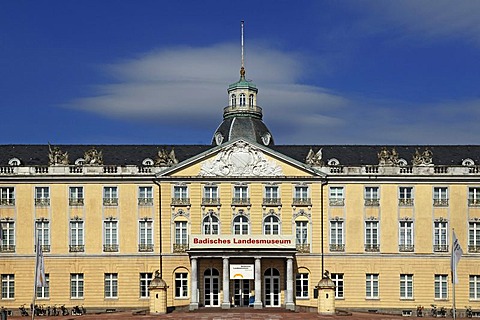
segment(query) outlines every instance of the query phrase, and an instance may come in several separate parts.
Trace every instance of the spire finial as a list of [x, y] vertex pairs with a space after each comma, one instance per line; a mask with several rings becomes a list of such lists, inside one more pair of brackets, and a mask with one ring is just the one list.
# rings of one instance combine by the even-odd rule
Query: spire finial
[[241, 78], [244, 78], [245, 76], [244, 59], [244, 20], [241, 20], [241, 68], [240, 72]]

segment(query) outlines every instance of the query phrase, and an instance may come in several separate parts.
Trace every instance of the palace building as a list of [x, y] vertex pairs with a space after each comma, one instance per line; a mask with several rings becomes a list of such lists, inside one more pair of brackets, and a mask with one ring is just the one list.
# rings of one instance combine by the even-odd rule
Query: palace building
[[[0, 270], [2, 282], [1, 304], [11, 310], [32, 302], [36, 250], [43, 250], [48, 287], [37, 288], [36, 303], [47, 305], [84, 305], [87, 309], [112, 310], [149, 307], [149, 284], [157, 273], [167, 284], [167, 307], [172, 308], [232, 308], [236, 307], [306, 309], [317, 308], [317, 284], [326, 275], [335, 283], [335, 304], [338, 309], [391, 311], [414, 310], [418, 304], [452, 307], [453, 288], [450, 264], [453, 229], [464, 252], [458, 265], [458, 282], [455, 286], [457, 306], [480, 307], [480, 146], [463, 146], [278, 145], [262, 119], [264, 111], [257, 104], [258, 87], [246, 78], [242, 65], [239, 81], [228, 86], [228, 104], [223, 110], [223, 121], [214, 133], [211, 145], [0, 145], [0, 215], [1, 223]], [[41, 248], [36, 247], [35, 235], [39, 238]]]

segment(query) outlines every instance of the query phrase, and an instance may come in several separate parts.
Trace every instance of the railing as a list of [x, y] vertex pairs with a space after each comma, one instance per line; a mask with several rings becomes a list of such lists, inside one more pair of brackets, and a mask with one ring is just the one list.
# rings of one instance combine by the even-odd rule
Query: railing
[[173, 244], [173, 252], [176, 253], [183, 253], [187, 251], [189, 247], [189, 245], [187, 244]]
[[[48, 245], [40, 245], [40, 250], [41, 248], [42, 252], [50, 252], [50, 247], [52, 246]], [[34, 247], [35, 253], [37, 249], [37, 248], [36, 244]]]
[[449, 200], [447, 199], [433, 199], [433, 206], [440, 207], [447, 207], [449, 204]]
[[152, 206], [153, 204], [153, 198], [138, 198], [138, 205], [141, 206]]
[[50, 204], [50, 198], [35, 198], [35, 206], [49, 206]]
[[378, 199], [365, 199], [364, 205], [367, 206], [379, 206], [380, 204], [380, 200]]
[[3, 206], [14, 206], [15, 204], [15, 199], [11, 198], [6, 198], [8, 199], [0, 199], [0, 205]]
[[402, 252], [414, 252], [414, 245], [399, 245], [399, 251]]
[[472, 207], [480, 206], [480, 199], [474, 199], [470, 198], [472, 199], [468, 199], [468, 204], [471, 208]]
[[414, 204], [414, 199], [412, 198], [403, 198], [405, 199], [401, 199], [397, 200], [400, 202], [398, 202], [399, 206], [413, 206]]
[[171, 206], [172, 205], [190, 205], [190, 198], [172, 198]]
[[77, 174], [75, 173], [79, 174], [77, 173], [83, 173], [83, 167], [79, 166], [72, 166], [70, 167], [69, 168], [69, 172], [72, 173]]
[[35, 167], [35, 173], [38, 174], [45, 174], [49, 173], [49, 167], [47, 166], [39, 166]]
[[480, 246], [472, 245], [468, 245], [468, 252], [471, 253], [480, 253]]
[[293, 205], [299, 206], [303, 205], [310, 206], [311, 204], [311, 198], [293, 198]]
[[220, 205], [220, 198], [215, 197], [215, 198], [210, 197], [202, 198], [202, 204], [203, 206], [212, 205]]
[[370, 174], [378, 174], [379, 172], [379, 167], [377, 166], [366, 166], [364, 167], [365, 173]]
[[302, 253], [310, 253], [310, 244], [296, 244], [296, 246], [297, 252]]
[[14, 246], [16, 245], [2, 245], [4, 244], [0, 245], [0, 252], [7, 253], [11, 253], [15, 252], [16, 247]]
[[245, 105], [239, 106], [241, 105], [237, 105], [233, 106], [228, 106], [223, 109], [223, 113], [224, 117], [226, 116], [240, 113], [249, 114], [259, 117], [262, 117], [262, 108], [258, 106], [253, 106]]
[[400, 174], [412, 174], [413, 172], [413, 167], [400, 167], [399, 170]]
[[117, 206], [118, 204], [118, 198], [103, 198], [103, 205], [106, 206]]
[[119, 245], [117, 244], [104, 244], [103, 247], [103, 251], [106, 252], [118, 252], [119, 250]]
[[330, 173], [335, 174], [340, 174], [344, 173], [344, 167], [342, 166], [334, 166], [330, 167]]
[[345, 244], [331, 244], [329, 245], [330, 251], [335, 252], [341, 252], [345, 251]]
[[0, 174], [12, 174], [16, 173], [16, 167], [6, 166], [0, 166]]
[[279, 198], [266, 197], [268, 198], [263, 198], [263, 205], [266, 206], [280, 206], [281, 204], [281, 199]]
[[138, 247], [138, 251], [141, 252], [152, 252], [154, 251], [154, 247], [153, 244], [139, 244]]
[[118, 167], [116, 166], [104, 166], [103, 168], [103, 172], [109, 174], [114, 174], [118, 173]]
[[152, 173], [153, 171], [152, 167], [145, 167], [141, 166], [143, 167], [138, 167], [138, 172], [141, 173]]
[[84, 198], [69, 198], [69, 206], [83, 206], [84, 204]]
[[365, 251], [368, 252], [379, 252], [380, 250], [380, 245], [378, 244], [365, 244]]
[[239, 206], [246, 205], [246, 206], [250, 205], [250, 198], [238, 198], [234, 197], [233, 199], [232, 197], [232, 205], [241, 205]]
[[332, 206], [344, 206], [345, 200], [344, 198], [340, 198], [336, 199], [335, 198], [331, 198], [330, 200], [329, 198], [329, 205]]
[[434, 245], [433, 248], [434, 252], [448, 252], [449, 246], [447, 245], [441, 244], [443, 245]]
[[437, 174], [445, 174], [449, 172], [449, 167], [443, 166], [435, 166], [434, 169], [434, 173]]
[[69, 252], [75, 253], [76, 252], [84, 252], [85, 250], [85, 246], [83, 245], [69, 245]]

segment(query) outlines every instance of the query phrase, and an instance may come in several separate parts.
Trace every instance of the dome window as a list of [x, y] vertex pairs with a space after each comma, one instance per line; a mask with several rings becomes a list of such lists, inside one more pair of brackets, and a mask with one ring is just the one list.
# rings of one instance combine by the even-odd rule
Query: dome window
[[233, 94], [231, 96], [231, 106], [234, 107], [236, 106], [236, 96], [237, 95]]
[[244, 93], [243, 93], [241, 94], [240, 95], [240, 106], [245, 106], [246, 104], [246, 98]]
[[251, 94], [249, 96], [249, 107], [253, 108], [254, 106], [254, 96], [255, 95]]

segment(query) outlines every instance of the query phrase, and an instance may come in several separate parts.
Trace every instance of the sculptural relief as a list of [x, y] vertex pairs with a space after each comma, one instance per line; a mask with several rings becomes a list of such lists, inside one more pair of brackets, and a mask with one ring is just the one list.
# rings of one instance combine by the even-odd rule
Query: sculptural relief
[[68, 157], [68, 152], [62, 152], [59, 147], [53, 147], [53, 149], [50, 143], [48, 144], [49, 148], [49, 156], [48, 154], [49, 160], [49, 165], [67, 165], [69, 164]]
[[322, 149], [324, 148], [321, 148], [315, 153], [311, 147], [306, 157], [306, 164], [316, 166], [323, 166], [322, 153]]
[[399, 164], [398, 153], [394, 147], [390, 152], [387, 148], [388, 147], [383, 147], [381, 151], [377, 154], [379, 162], [379, 165], [384, 166], [398, 166]]
[[427, 148], [421, 153], [420, 153], [418, 148], [416, 148], [416, 150], [412, 160], [412, 164], [415, 166], [424, 166], [433, 165], [433, 152]]
[[168, 153], [166, 149], [162, 149], [158, 151], [157, 156], [155, 163], [156, 165], [161, 166], [172, 166], [178, 163], [178, 161], [175, 155], [174, 149], [172, 147], [172, 150]]
[[84, 154], [84, 165], [103, 165], [103, 155], [102, 151], [98, 151], [95, 147], [90, 148], [92, 149], [87, 150]]

